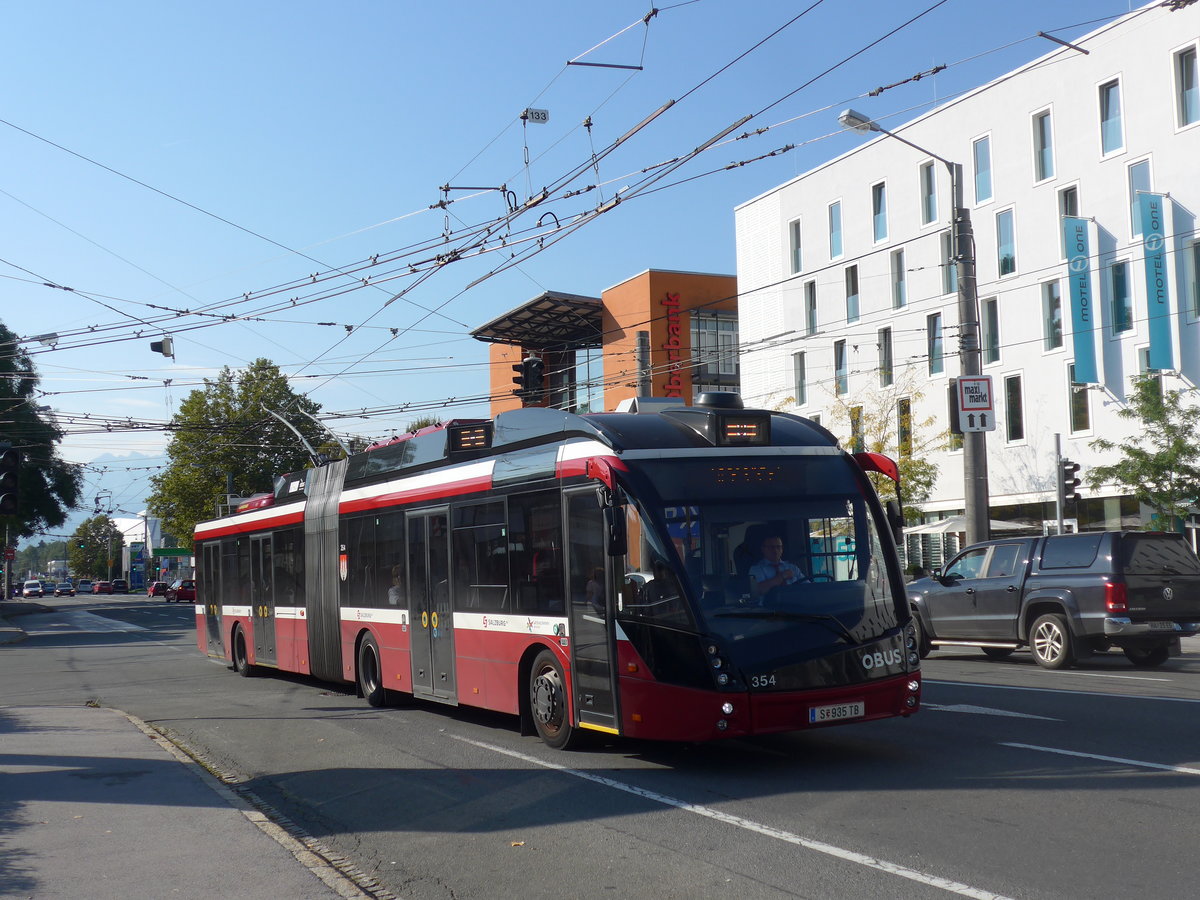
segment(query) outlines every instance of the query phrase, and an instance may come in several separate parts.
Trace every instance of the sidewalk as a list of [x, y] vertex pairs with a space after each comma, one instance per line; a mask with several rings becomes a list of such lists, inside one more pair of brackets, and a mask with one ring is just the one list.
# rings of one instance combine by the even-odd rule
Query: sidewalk
[[0, 896], [29, 898], [84, 897], [100, 900], [156, 896], [203, 899], [221, 896], [274, 900], [278, 898], [365, 898], [370, 897], [326, 862], [271, 822], [143, 723], [116, 710], [84, 707], [0, 707]]

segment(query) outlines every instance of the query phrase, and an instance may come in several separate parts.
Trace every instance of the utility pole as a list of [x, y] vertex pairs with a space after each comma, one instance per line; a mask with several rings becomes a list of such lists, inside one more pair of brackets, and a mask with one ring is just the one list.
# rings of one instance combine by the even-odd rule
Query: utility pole
[[[976, 264], [973, 233], [970, 211], [964, 203], [962, 165], [942, 160], [950, 171], [954, 206], [952, 240], [957, 273], [960, 353], [961, 373], [967, 376], [979, 376], [982, 372], [976, 285]], [[986, 540], [990, 537], [989, 494], [986, 437], [986, 431], [969, 431], [964, 433], [964, 514], [967, 544], [971, 544]]]

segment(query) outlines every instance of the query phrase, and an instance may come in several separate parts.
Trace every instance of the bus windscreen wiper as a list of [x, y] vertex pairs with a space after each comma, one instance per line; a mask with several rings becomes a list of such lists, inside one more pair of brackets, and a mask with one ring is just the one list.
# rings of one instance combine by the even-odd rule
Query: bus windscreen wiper
[[[748, 609], [714, 613], [718, 617], [737, 617], [812, 622], [825, 625], [832, 631], [853, 645], [860, 645], [860, 641], [856, 640], [848, 628], [837, 617], [830, 614], [802, 613], [788, 611]], [[827, 623], [833, 623], [832, 627]]]

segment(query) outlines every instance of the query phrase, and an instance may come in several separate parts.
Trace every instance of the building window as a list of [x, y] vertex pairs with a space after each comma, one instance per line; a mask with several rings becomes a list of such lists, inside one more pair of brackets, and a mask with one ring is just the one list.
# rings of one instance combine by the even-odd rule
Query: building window
[[875, 242], [880, 242], [886, 240], [888, 235], [887, 222], [887, 209], [886, 184], [882, 182], [872, 186], [872, 209], [873, 237]]
[[1000, 278], [1016, 273], [1014, 211], [1010, 209], [996, 214], [996, 228], [998, 271]]
[[789, 227], [790, 243], [790, 253], [791, 273], [796, 274], [802, 271], [803, 267], [802, 256], [802, 244], [801, 221], [799, 218], [790, 223]]
[[893, 361], [892, 328], [881, 328], [878, 333], [879, 375], [881, 386], [890, 386], [894, 381]]
[[1130, 164], [1127, 169], [1128, 177], [1128, 194], [1130, 209], [1131, 235], [1136, 238], [1141, 236], [1142, 232], [1140, 201], [1140, 195], [1151, 191], [1151, 180], [1150, 161], [1146, 159]]
[[941, 235], [942, 277], [942, 293], [956, 293], [958, 289], [958, 282], [957, 261], [954, 254], [953, 235], [951, 231], [944, 231]]
[[891, 271], [893, 308], [897, 309], [902, 308], [906, 305], [906, 285], [905, 258], [904, 249], [892, 251], [891, 258]]
[[1156, 385], [1157, 393], [1162, 397], [1162, 379], [1161, 374], [1157, 374], [1162, 370], [1151, 369], [1149, 363], [1149, 347], [1143, 347], [1138, 350], [1139, 373], [1143, 375], [1153, 374]]
[[1185, 301], [1193, 316], [1200, 319], [1200, 240], [1194, 240], [1184, 245], [1185, 271]]
[[851, 453], [862, 453], [865, 449], [865, 441], [863, 417], [863, 408], [860, 406], [850, 407], [849, 413], [851, 430]]
[[991, 166], [990, 137], [984, 137], [974, 141], [973, 148], [975, 201], [978, 204], [991, 200], [993, 195]]
[[1130, 294], [1129, 265], [1128, 261], [1114, 262], [1110, 268], [1111, 312], [1112, 329], [1114, 334], [1119, 334], [1133, 329], [1133, 317], [1132, 300]]
[[[1058, 205], [1060, 217], [1077, 217], [1079, 213], [1079, 197], [1078, 186], [1073, 185], [1062, 189], [1058, 192]], [[1061, 257], [1067, 259], [1067, 250], [1065, 232], [1060, 219], [1059, 237]]]
[[1063, 344], [1061, 297], [1059, 281], [1050, 281], [1042, 284], [1042, 300], [1044, 343], [1044, 350], [1049, 351], [1061, 348]]
[[1005, 376], [1004, 382], [1006, 413], [1006, 437], [1009, 442], [1024, 440], [1022, 380], [1020, 375]]
[[1000, 342], [998, 308], [998, 298], [993, 297], [982, 300], [981, 307], [981, 338], [980, 336], [982, 360], [985, 364], [998, 362], [1000, 355]]
[[1086, 431], [1090, 429], [1090, 390], [1076, 382], [1075, 365], [1071, 364], [1068, 368], [1068, 388], [1070, 411], [1070, 431], [1073, 433]]
[[1033, 115], [1033, 140], [1035, 180], [1040, 182], [1052, 178], [1054, 174], [1053, 141], [1051, 116], [1049, 110]]
[[807, 281], [804, 286], [805, 308], [805, 329], [807, 335], [812, 335], [816, 333], [817, 329], [817, 304], [816, 281]]
[[694, 381], [712, 385], [718, 390], [722, 384], [728, 387], [736, 386], [738, 373], [738, 322], [736, 314], [693, 311], [691, 317], [691, 336], [694, 367], [693, 374]]
[[1184, 127], [1200, 121], [1200, 83], [1197, 72], [1197, 49], [1193, 47], [1181, 51], [1175, 55], [1175, 67], [1177, 98], [1177, 111], [1179, 127]]
[[841, 257], [843, 253], [842, 234], [842, 224], [841, 201], [835, 201], [829, 205], [828, 212], [829, 238], [829, 250], [831, 259], [836, 259]]
[[936, 171], [934, 162], [928, 162], [921, 165], [920, 170], [920, 179], [922, 224], [928, 225], [936, 221], [938, 216], [937, 205], [936, 180]]
[[848, 392], [848, 364], [845, 339], [834, 342], [835, 393], [840, 396]]
[[912, 455], [912, 437], [913, 433], [911, 400], [907, 398], [902, 398], [897, 401], [897, 448], [901, 457], [908, 457]]
[[804, 352], [797, 352], [793, 354], [794, 398], [796, 406], [804, 406], [807, 402], [807, 391], [806, 360]]
[[1113, 80], [1100, 86], [1099, 91], [1100, 133], [1102, 154], [1107, 155], [1123, 149], [1124, 143], [1119, 80]]
[[928, 373], [932, 375], [941, 374], [944, 370], [942, 324], [942, 318], [940, 312], [927, 316], [927, 341]]
[[856, 322], [859, 318], [859, 289], [858, 268], [856, 264], [845, 268], [845, 301], [847, 322]]

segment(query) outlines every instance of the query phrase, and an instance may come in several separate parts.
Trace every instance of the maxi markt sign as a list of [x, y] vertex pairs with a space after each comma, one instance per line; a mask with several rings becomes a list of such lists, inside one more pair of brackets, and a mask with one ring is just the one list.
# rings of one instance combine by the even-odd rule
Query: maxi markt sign
[[991, 376], [960, 376], [957, 380], [958, 414], [961, 432], [996, 431], [996, 420], [994, 408]]

